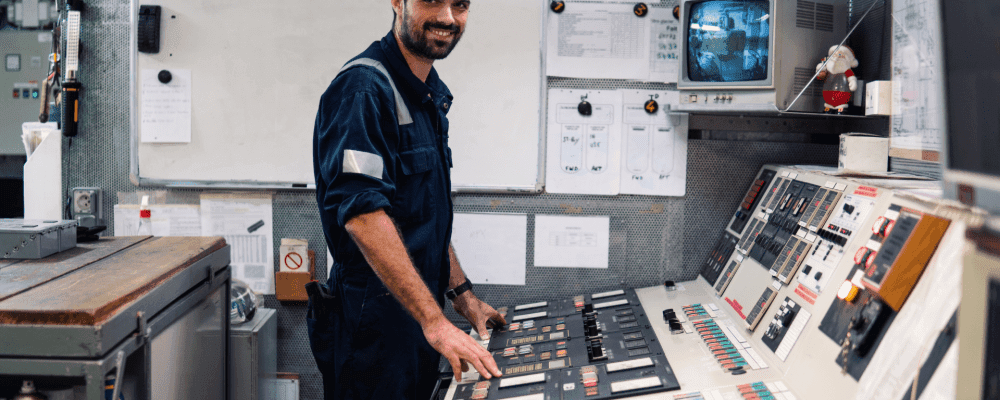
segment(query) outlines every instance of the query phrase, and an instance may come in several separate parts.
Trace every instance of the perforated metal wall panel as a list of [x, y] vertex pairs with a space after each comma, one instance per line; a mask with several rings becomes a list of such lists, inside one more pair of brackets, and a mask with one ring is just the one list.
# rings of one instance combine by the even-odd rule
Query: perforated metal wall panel
[[[666, 279], [681, 281], [694, 278], [713, 241], [729, 219], [758, 169], [765, 163], [788, 164], [835, 164], [838, 150], [835, 146], [797, 143], [757, 143], [694, 140], [689, 143], [687, 196], [683, 199], [646, 196], [491, 195], [456, 195], [455, 212], [504, 212], [529, 214], [528, 244], [533, 242], [534, 214], [610, 215], [610, 268], [606, 269], [537, 268], [532, 265], [533, 249], [529, 246], [527, 256], [527, 285], [522, 287], [478, 285], [475, 291], [483, 300], [498, 306], [519, 302], [554, 299], [615, 288], [655, 285]], [[104, 188], [103, 205], [108, 225], [113, 226], [112, 208], [118, 193], [154, 189], [136, 187], [129, 181], [128, 78], [129, 7], [126, 1], [90, 0], [83, 16], [80, 80], [83, 84], [80, 135], [71, 141], [64, 139], [64, 186], [67, 191], [72, 187], [93, 186]], [[310, 353], [305, 324], [305, 304], [281, 304], [268, 295], [264, 306], [278, 310], [278, 371], [301, 374], [301, 399], [322, 399], [322, 382]], [[276, 192], [274, 198], [274, 246], [276, 259], [280, 237], [307, 238], [317, 255], [318, 278], [326, 280], [325, 246], [313, 192]], [[634, 89], [673, 89], [673, 85], [639, 83], [630, 81], [559, 79], [550, 79], [549, 88]], [[197, 202], [198, 190], [171, 190], [171, 198]], [[466, 325], [448, 306], [447, 316], [459, 324]]]

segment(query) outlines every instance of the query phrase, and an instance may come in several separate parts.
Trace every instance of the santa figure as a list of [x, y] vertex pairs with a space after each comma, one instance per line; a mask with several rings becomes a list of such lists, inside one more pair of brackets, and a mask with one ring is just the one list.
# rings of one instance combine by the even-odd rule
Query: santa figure
[[[823, 88], [823, 93], [825, 112], [831, 112], [834, 108], [839, 115], [847, 108], [847, 104], [850, 100], [853, 92], [857, 90], [857, 79], [851, 69], [859, 65], [850, 47], [833, 45], [828, 51], [829, 57], [823, 59], [816, 67], [818, 73], [817, 79], [825, 81]], [[822, 62], [826, 62], [825, 68]]]

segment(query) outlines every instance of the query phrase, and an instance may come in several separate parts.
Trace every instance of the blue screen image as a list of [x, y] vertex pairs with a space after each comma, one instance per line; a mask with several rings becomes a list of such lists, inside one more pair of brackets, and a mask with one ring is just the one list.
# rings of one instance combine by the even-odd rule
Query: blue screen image
[[686, 38], [688, 51], [686, 67], [690, 81], [705, 82], [737, 82], [760, 81], [767, 80], [770, 37], [769, 0], [710, 0], [692, 4], [689, 13]]

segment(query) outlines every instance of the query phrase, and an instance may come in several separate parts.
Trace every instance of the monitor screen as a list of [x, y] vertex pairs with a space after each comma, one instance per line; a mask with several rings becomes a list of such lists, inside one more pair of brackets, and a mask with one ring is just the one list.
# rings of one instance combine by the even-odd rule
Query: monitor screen
[[686, 31], [687, 49], [687, 75], [691, 81], [702, 82], [741, 82], [762, 81], [767, 79], [770, 39], [769, 0], [710, 0], [692, 4], [689, 11]]

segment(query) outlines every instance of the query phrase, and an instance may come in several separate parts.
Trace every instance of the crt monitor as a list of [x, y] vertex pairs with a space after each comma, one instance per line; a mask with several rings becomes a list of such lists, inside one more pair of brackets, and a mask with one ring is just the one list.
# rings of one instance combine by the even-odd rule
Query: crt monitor
[[994, 213], [1000, 212], [1000, 30], [996, 30], [996, 16], [1000, 14], [1000, 1], [949, 0], [941, 2], [943, 39], [940, 46], [944, 56], [944, 72], [946, 123], [943, 157], [945, 193], [947, 197], [984, 208]]
[[[678, 88], [681, 92], [680, 109], [688, 111], [739, 112], [773, 112], [786, 109], [813, 75], [816, 67], [829, 48], [845, 38], [847, 22], [846, 0], [795, 1], [791, 0], [681, 0], [682, 34]], [[790, 109], [797, 111], [818, 111], [822, 109], [821, 84], [814, 83]]]

